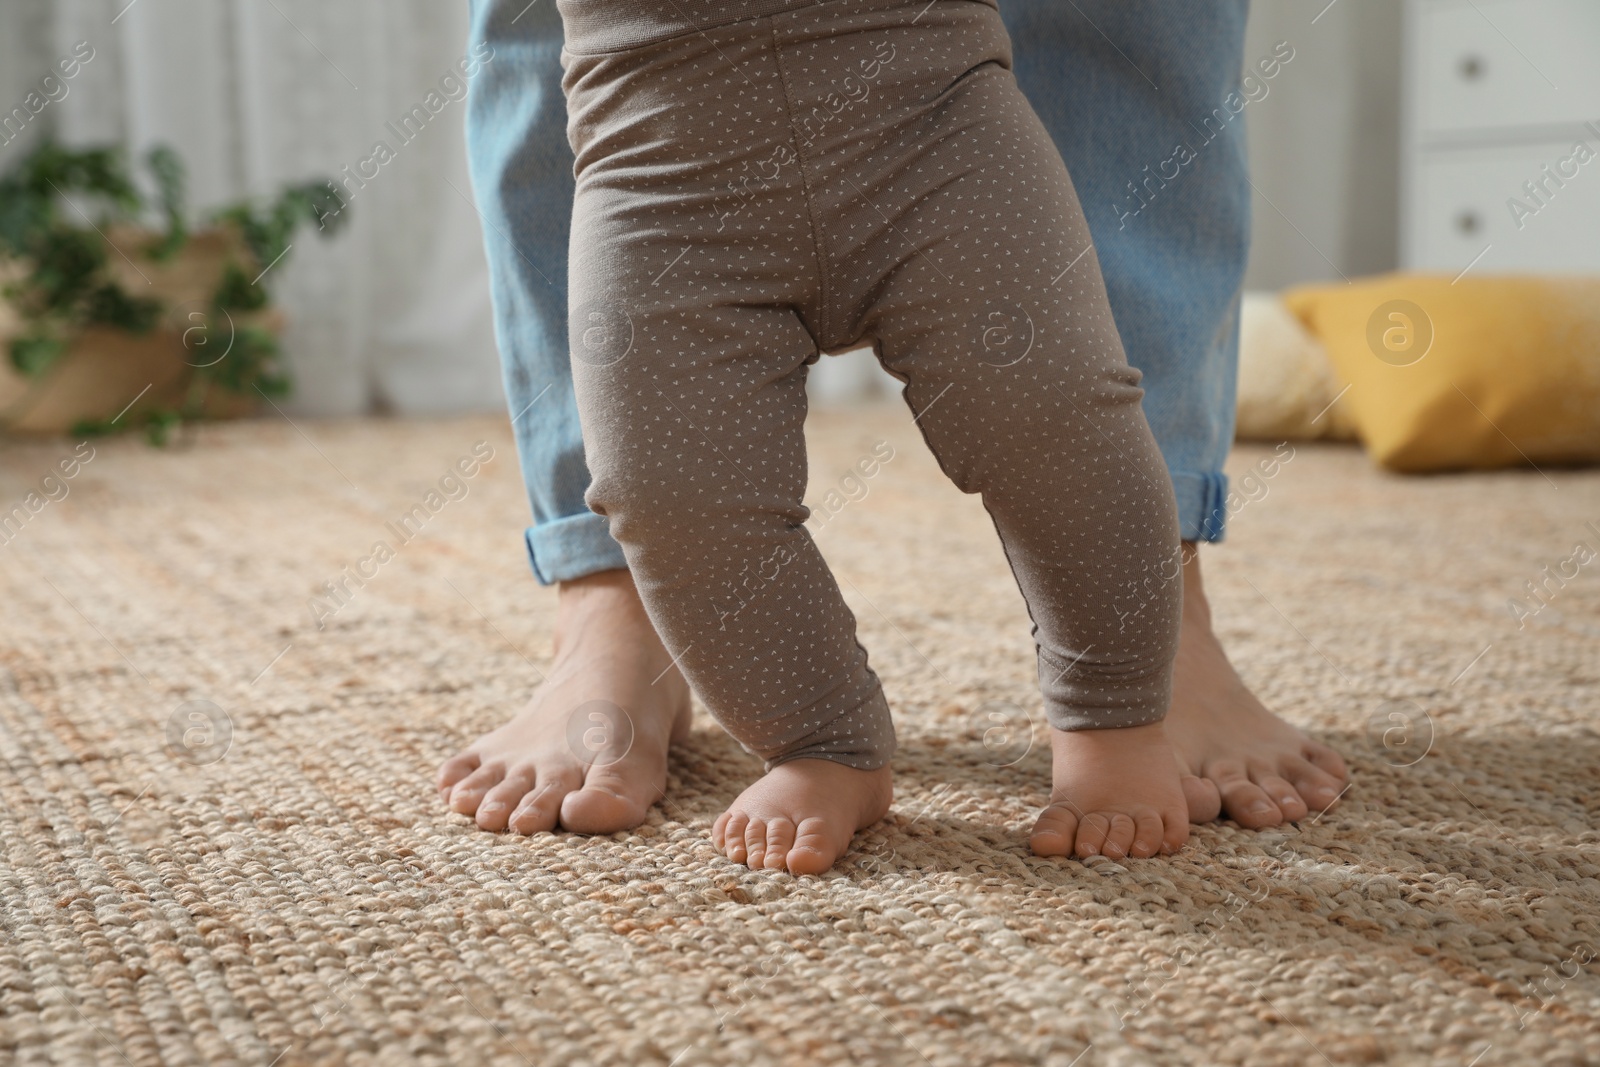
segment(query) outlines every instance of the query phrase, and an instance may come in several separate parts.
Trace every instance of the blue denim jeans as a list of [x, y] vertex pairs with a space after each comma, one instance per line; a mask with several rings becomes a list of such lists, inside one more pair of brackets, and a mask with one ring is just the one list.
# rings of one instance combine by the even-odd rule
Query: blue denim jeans
[[[1240, 286], [1248, 252], [1249, 198], [1243, 125], [1223, 102], [1239, 88], [1248, 0], [1222, 0], [1183, 10], [1181, 17], [1156, 0], [1001, 0], [1000, 8], [1013, 42], [1015, 75], [1067, 164], [1088, 222], [1127, 360], [1143, 372], [1144, 409], [1173, 481], [1183, 539], [1215, 541], [1223, 537], [1227, 483], [1222, 467], [1233, 436]], [[574, 184], [559, 61], [563, 27], [554, 2], [472, 0], [472, 43], [494, 49], [469, 92], [467, 140], [475, 194], [483, 217], [498, 341], [515, 436], [534, 521], [525, 534], [534, 574], [547, 584], [627, 565], [603, 518], [587, 510], [583, 497], [589, 483], [568, 355], [566, 266]]]

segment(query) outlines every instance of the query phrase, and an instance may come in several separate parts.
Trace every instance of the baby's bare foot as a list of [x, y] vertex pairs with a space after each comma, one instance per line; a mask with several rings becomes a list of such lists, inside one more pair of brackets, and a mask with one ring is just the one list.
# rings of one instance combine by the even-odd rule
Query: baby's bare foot
[[1076, 855], [1080, 859], [1099, 854], [1115, 859], [1175, 852], [1187, 842], [1189, 823], [1178, 762], [1160, 723], [1145, 726], [1103, 730], [1051, 731], [1053, 756], [1053, 789], [1050, 804], [1040, 813], [1029, 840], [1033, 851], [1040, 856]]
[[646, 616], [628, 571], [610, 571], [561, 584], [555, 663], [527, 706], [505, 725], [485, 735], [441, 766], [437, 786], [450, 809], [474, 817], [479, 828], [532, 833], [560, 828], [583, 833], [611, 833], [638, 826], [665, 788], [668, 747], [687, 733], [691, 719], [688, 688]]
[[785, 869], [794, 874], [822, 874], [845, 852], [855, 832], [875, 823], [887, 813], [892, 796], [892, 774], [889, 767], [863, 772], [829, 760], [803, 758], [780, 764], [746, 789], [712, 827], [712, 840], [733, 861], [747, 864], [751, 869]]
[[1257, 829], [1303, 818], [1310, 812], [1327, 810], [1346, 789], [1350, 773], [1338, 752], [1310, 738], [1264, 706], [1237, 675], [1214, 631], [1201, 579], [1198, 555], [1185, 545], [1183, 621], [1174, 672], [1173, 703], [1164, 724], [1186, 776], [1184, 785], [1191, 822], [1206, 822], [1225, 814], [1246, 828]]

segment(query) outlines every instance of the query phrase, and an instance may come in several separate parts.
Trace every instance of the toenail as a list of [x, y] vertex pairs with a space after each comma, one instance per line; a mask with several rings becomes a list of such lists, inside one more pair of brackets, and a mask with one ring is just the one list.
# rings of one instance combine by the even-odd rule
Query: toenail
[[1251, 806], [1247, 811], [1251, 814], [1265, 814], [1271, 811], [1271, 805], [1267, 803], [1259, 803]]
[[485, 803], [480, 807], [480, 811], [486, 813], [498, 812], [506, 807], [504, 803], [496, 801], [490, 801]]

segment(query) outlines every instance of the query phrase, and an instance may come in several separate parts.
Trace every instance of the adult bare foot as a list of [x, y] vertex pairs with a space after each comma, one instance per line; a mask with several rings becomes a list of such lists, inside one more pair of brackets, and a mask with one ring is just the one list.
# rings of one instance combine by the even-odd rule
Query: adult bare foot
[[1241, 681], [1212, 629], [1210, 609], [1203, 590], [1198, 555], [1192, 543], [1184, 543], [1183, 616], [1175, 669], [1173, 704], [1164, 725], [1186, 775], [1184, 789], [1192, 822], [1207, 822], [1225, 814], [1246, 828], [1263, 828], [1297, 820], [1331, 806], [1344, 791], [1350, 775], [1339, 753], [1307, 736], [1268, 710]]
[[1071, 731], [1051, 730], [1053, 761], [1053, 789], [1050, 802], [1040, 814], [1029, 839], [1035, 855], [1088, 857], [1101, 854], [1116, 860], [1128, 856], [1143, 858], [1180, 849], [1188, 839], [1189, 821], [1178, 763], [1160, 723], [1116, 729]]
[[828, 870], [847, 848], [855, 832], [877, 822], [887, 813], [892, 797], [892, 772], [888, 766], [872, 771], [857, 770], [829, 760], [802, 758], [778, 765], [744, 791], [713, 825], [712, 839], [731, 860], [746, 864], [752, 869], [786, 869], [793, 874], [820, 874]]
[[664, 792], [668, 746], [686, 735], [690, 722], [689, 689], [647, 617], [629, 572], [613, 570], [560, 584], [553, 667], [528, 704], [507, 724], [485, 735], [441, 766], [436, 785], [449, 808], [474, 819], [485, 830], [512, 830], [525, 834], [562, 828], [582, 833], [611, 833], [636, 827]]

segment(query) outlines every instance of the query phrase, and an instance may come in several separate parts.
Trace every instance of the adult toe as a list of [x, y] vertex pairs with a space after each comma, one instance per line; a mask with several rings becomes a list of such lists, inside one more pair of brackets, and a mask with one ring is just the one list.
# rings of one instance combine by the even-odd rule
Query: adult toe
[[437, 776], [436, 786], [442, 798], [448, 800], [455, 785], [479, 768], [480, 758], [477, 753], [463, 752], [448, 759], [442, 763]]
[[1248, 776], [1241, 765], [1217, 770], [1212, 777], [1221, 795], [1224, 813], [1243, 827], [1257, 829], [1280, 824], [1283, 820], [1282, 812], [1268, 794]]
[[659, 796], [659, 790], [655, 790], [637, 780], [630, 780], [608, 769], [591, 768], [579, 789], [568, 794], [561, 803], [560, 824], [567, 829], [583, 833], [612, 833], [633, 828], [643, 822], [649, 808]]
[[1192, 775], [1183, 775], [1181, 782], [1187, 808], [1187, 822], [1202, 823], [1213, 821], [1220, 817], [1222, 810], [1222, 799], [1217, 784], [1212, 780]]
[[537, 770], [534, 786], [523, 795], [508, 822], [508, 828], [523, 834], [553, 831], [559, 825], [561, 808], [566, 797], [581, 785], [581, 777], [574, 769], [559, 767], [542, 767]]
[[1349, 780], [1350, 774], [1348, 767], [1341, 755], [1330, 747], [1308, 739], [1303, 747], [1302, 756], [1318, 769], [1328, 775], [1338, 783], [1338, 788], [1341, 792]]
[[1282, 774], [1294, 787], [1310, 811], [1325, 811], [1338, 799], [1344, 787], [1343, 781], [1307, 760], [1293, 760], [1283, 768]]
[[1259, 773], [1253, 776], [1253, 780], [1276, 805], [1285, 820], [1293, 822], [1305, 817], [1307, 813], [1307, 805], [1296, 788], [1281, 776], [1271, 773]]
[[448, 802], [451, 809], [461, 814], [470, 815], [475, 814], [482, 800], [489, 790], [499, 783], [504, 776], [505, 768], [499, 764], [489, 764], [480, 767], [468, 775], [454, 786], [450, 793]]
[[511, 814], [535, 785], [535, 773], [533, 767], [518, 767], [509, 771], [504, 778], [485, 793], [476, 811], [476, 823], [482, 830], [499, 831], [506, 828]]

